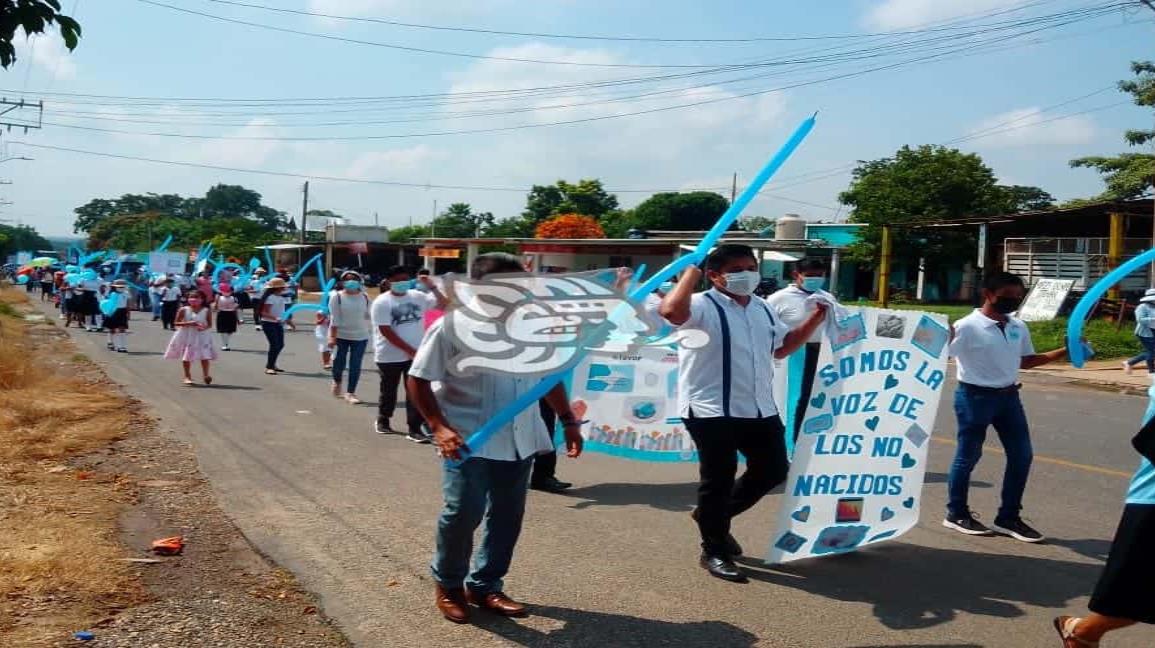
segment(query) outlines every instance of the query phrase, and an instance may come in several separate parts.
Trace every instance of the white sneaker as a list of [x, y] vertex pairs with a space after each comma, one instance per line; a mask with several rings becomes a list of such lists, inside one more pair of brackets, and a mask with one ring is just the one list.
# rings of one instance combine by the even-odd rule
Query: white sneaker
[[1124, 361], [1122, 364], [1124, 373], [1129, 376], [1132, 375], [1133, 370], [1132, 367], [1128, 361]]
[[363, 403], [355, 394], [351, 393], [347, 393], [344, 397], [345, 401], [350, 404], [355, 405]]

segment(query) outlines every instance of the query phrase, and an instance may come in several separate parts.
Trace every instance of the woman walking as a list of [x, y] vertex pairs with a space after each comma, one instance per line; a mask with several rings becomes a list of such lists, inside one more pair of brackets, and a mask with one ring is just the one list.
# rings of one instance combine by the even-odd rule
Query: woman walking
[[283, 318], [288, 300], [283, 294], [287, 284], [283, 278], [274, 277], [267, 281], [255, 309], [259, 315], [259, 320], [262, 331], [265, 335], [269, 345], [265, 373], [269, 375], [275, 375], [284, 371], [277, 366], [277, 361], [284, 346], [284, 329]]
[[231, 286], [223, 283], [220, 287], [221, 294], [216, 297], [213, 305], [216, 312], [216, 329], [221, 338], [222, 344], [221, 351], [231, 351], [230, 341], [233, 334], [237, 331], [238, 321], [239, 303]]
[[348, 367], [347, 389], [344, 398], [349, 404], [358, 404], [362, 402], [356, 395], [363, 359], [371, 332], [370, 301], [363, 291], [361, 274], [351, 271], [342, 274], [342, 290], [331, 295], [329, 299], [330, 320], [328, 346], [335, 349], [332, 366], [333, 385], [332, 390], [333, 397], [340, 397], [344, 370]]
[[1135, 310], [1136, 328], [1134, 333], [1144, 349], [1142, 353], [1125, 361], [1122, 366], [1127, 375], [1131, 375], [1133, 366], [1145, 361], [1148, 374], [1155, 374], [1155, 324], [1155, 289], [1148, 289]]
[[191, 375], [191, 363], [198, 360], [201, 366], [204, 384], [211, 385], [212, 381], [210, 370], [211, 361], [218, 357], [214, 344], [212, 333], [212, 312], [199, 292], [195, 291], [188, 296], [188, 305], [180, 308], [177, 313], [175, 323], [176, 330], [164, 354], [165, 359], [181, 361], [184, 375], [183, 384], [190, 386], [194, 384]]

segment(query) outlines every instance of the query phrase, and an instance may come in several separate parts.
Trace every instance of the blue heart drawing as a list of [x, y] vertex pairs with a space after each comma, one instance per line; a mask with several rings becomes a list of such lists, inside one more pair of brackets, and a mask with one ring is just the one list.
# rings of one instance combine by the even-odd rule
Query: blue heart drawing
[[875, 431], [878, 425], [880, 420], [878, 416], [875, 416], [865, 421], [865, 425], [870, 431]]
[[888, 507], [884, 507], [881, 511], [880, 518], [883, 522], [887, 521], [893, 518], [895, 514], [893, 510]]
[[892, 374], [887, 376], [885, 380], [884, 387], [887, 390], [891, 389], [897, 386], [899, 383], [898, 379]]
[[915, 502], [915, 498], [912, 496], [903, 501], [902, 504], [905, 508], [909, 509], [913, 509]]
[[810, 400], [810, 405], [815, 408], [821, 408], [825, 405], [827, 397], [825, 393], [821, 393], [811, 399]]
[[908, 453], [904, 453], [902, 457], [901, 462], [902, 468], [907, 469], [914, 467], [917, 463], [915, 459]]
[[811, 506], [807, 505], [798, 510], [791, 514], [791, 517], [795, 520], [803, 523], [807, 522], [811, 511]]

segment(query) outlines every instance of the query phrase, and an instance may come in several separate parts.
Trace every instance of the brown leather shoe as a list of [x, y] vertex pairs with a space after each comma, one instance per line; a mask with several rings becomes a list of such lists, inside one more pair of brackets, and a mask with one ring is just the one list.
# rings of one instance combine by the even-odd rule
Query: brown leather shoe
[[445, 618], [450, 621], [461, 624], [468, 622], [469, 618], [469, 610], [465, 592], [463, 588], [446, 589], [438, 585], [436, 589], [436, 605]]
[[502, 592], [494, 592], [483, 595], [479, 595], [467, 590], [466, 597], [469, 603], [503, 616], [512, 617], [518, 617], [527, 615], [527, 609], [524, 604], [514, 601]]
[[1074, 631], [1079, 619], [1068, 616], [1060, 616], [1053, 619], [1053, 624], [1063, 641], [1063, 648], [1098, 648], [1100, 642], [1093, 642], [1081, 639], [1074, 635]]

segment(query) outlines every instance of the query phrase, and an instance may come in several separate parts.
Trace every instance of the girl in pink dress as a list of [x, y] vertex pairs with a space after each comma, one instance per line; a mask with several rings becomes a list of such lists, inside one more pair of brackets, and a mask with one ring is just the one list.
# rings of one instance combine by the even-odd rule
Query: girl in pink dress
[[188, 306], [181, 308], [177, 314], [175, 324], [176, 331], [167, 347], [164, 357], [171, 360], [181, 360], [183, 368], [185, 385], [194, 385], [191, 375], [191, 365], [193, 361], [199, 361], [202, 368], [204, 384], [211, 385], [210, 362], [218, 357], [211, 329], [212, 325], [212, 312], [199, 292], [195, 291], [188, 295]]

